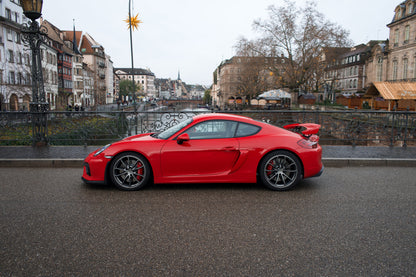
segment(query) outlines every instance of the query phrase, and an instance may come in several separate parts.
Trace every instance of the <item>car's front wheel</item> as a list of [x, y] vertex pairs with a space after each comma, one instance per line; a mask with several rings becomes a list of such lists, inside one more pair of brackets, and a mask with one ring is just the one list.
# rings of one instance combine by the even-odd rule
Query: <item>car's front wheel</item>
[[137, 153], [133, 152], [127, 152], [119, 154], [115, 157], [111, 163], [110, 168], [110, 176], [112, 181], [117, 188], [124, 190], [138, 190], [144, 187], [148, 182], [151, 174], [150, 170], [150, 166], [147, 160], [141, 155]]
[[270, 153], [265, 156], [262, 160], [260, 164], [259, 171], [259, 175], [260, 179], [264, 185], [270, 189], [275, 190], [287, 190], [291, 188], [297, 184], [302, 178], [302, 167], [298, 157], [292, 153], [287, 151], [282, 150], [278, 150]]

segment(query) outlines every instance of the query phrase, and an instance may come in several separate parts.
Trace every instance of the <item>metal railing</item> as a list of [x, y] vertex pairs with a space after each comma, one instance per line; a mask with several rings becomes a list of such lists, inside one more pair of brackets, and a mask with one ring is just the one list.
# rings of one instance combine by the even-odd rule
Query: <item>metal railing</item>
[[[408, 146], [416, 146], [416, 112], [408, 112], [365, 111], [359, 110], [349, 111], [269, 110], [241, 110], [236, 111], [220, 111], [246, 116], [281, 127], [293, 123], [316, 123], [322, 126], [319, 133], [321, 145], [335, 145]], [[184, 120], [197, 114], [219, 112], [210, 110], [184, 110], [180, 111], [143, 111], [135, 113], [131, 111], [65, 112], [47, 112], [48, 132], [49, 145], [100, 145], [136, 134], [152, 132], [160, 132]], [[33, 113], [27, 112], [0, 112], [0, 145], [32, 145], [32, 123]]]

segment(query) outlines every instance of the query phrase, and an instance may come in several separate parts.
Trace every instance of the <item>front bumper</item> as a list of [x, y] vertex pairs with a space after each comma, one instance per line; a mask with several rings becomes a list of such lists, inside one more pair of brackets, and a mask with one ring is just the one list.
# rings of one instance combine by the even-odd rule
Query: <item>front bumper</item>
[[100, 155], [94, 156], [94, 152], [90, 154], [89, 154], [85, 160], [84, 161], [84, 166], [82, 178], [83, 181], [88, 184], [105, 184], [106, 182], [106, 169], [108, 164], [111, 159], [103, 154], [98, 154]]
[[104, 181], [92, 181], [88, 180], [83, 177], [81, 177], [82, 181], [86, 184], [91, 185], [106, 185], [106, 182]]

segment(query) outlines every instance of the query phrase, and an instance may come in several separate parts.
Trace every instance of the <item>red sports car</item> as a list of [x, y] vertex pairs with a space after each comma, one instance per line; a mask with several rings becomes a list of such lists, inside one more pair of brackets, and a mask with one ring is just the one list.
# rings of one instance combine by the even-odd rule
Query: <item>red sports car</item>
[[[324, 169], [321, 161], [322, 151], [317, 134], [321, 125], [313, 124], [292, 124], [281, 128], [246, 117], [219, 113], [199, 115], [184, 121], [160, 133], [142, 134], [126, 138], [97, 150], [90, 154], [85, 160], [82, 179], [87, 183], [112, 183], [120, 189], [125, 190], [137, 190], [142, 188], [150, 182], [159, 183], [254, 183], [259, 181], [272, 190], [286, 190], [291, 188], [304, 178], [319, 176]], [[293, 132], [286, 129], [297, 129], [301, 132]]]

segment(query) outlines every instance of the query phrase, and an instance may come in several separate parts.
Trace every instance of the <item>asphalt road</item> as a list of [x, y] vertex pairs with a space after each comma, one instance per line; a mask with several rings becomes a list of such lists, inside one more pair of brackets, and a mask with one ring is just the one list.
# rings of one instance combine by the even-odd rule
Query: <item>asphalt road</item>
[[416, 168], [378, 167], [355, 167], [350, 168], [327, 168], [321, 177], [304, 181], [296, 189], [286, 192], [272, 192], [256, 184], [154, 185], [139, 192], [122, 192], [110, 187], [88, 186], [80, 182], [81, 168], [0, 168], [0, 276], [413, 276], [416, 271]]

